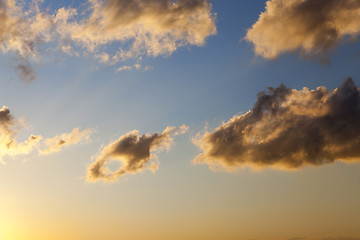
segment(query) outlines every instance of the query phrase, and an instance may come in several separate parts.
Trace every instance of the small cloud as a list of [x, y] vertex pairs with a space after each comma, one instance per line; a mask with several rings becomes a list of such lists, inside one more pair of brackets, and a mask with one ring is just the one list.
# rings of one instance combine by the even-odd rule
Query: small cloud
[[[179, 134], [183, 134], [188, 130], [187, 126], [183, 125], [179, 127], [168, 127], [161, 133], [140, 135], [137, 130], [128, 133], [123, 135], [117, 140], [104, 147], [98, 155], [95, 161], [89, 166], [87, 176], [87, 181], [96, 181], [101, 180], [105, 182], [110, 182], [118, 180], [121, 177], [126, 174], [133, 174], [141, 172], [145, 169], [149, 169], [155, 172], [159, 164], [153, 161], [156, 156], [155, 152], [165, 149], [169, 149], [173, 142], [173, 137]], [[113, 161], [113, 160], [122, 162], [122, 166], [116, 171], [112, 171], [105, 166], [108, 161]]]
[[28, 61], [24, 63], [19, 63], [15, 68], [18, 72], [18, 74], [19, 78], [25, 82], [31, 82], [37, 79], [36, 74], [34, 70]]
[[143, 71], [148, 71], [153, 69], [153, 67], [151, 66], [146, 65], [145, 67], [144, 65]]
[[4, 163], [2, 159], [5, 156], [12, 156], [29, 154], [37, 145], [42, 138], [41, 136], [32, 135], [25, 141], [19, 144], [15, 139], [17, 132], [19, 123], [15, 119], [6, 106], [3, 106], [0, 110], [0, 162]]
[[117, 69], [117, 72], [125, 71], [129, 71], [133, 69], [132, 66], [129, 66], [125, 65], [120, 67]]
[[71, 145], [80, 143], [82, 141], [89, 141], [90, 134], [92, 133], [92, 130], [88, 129], [81, 131], [77, 128], [73, 129], [70, 133], [64, 133], [54, 137], [43, 140], [43, 137], [39, 135], [30, 135], [26, 141], [22, 142], [17, 142], [15, 138], [16, 138], [17, 132], [22, 128], [24, 124], [19, 120], [15, 120], [14, 116], [11, 114], [9, 109], [4, 105], [0, 110], [0, 164], [5, 162], [1, 159], [5, 156], [28, 155], [36, 150], [40, 154], [48, 154], [60, 151], [63, 147]]
[[39, 150], [40, 155], [41, 154], [49, 154], [51, 153], [60, 151], [63, 147], [71, 145], [80, 143], [82, 141], [89, 141], [90, 139], [90, 135], [93, 131], [89, 129], [86, 129], [82, 131], [81, 132], [79, 128], [75, 128], [69, 133], [64, 133], [58, 136], [57, 136], [50, 138], [45, 139], [43, 143], [46, 147], [44, 150]]
[[134, 68], [137, 70], [140, 70], [141, 69], [141, 65], [137, 63], [138, 64], [134, 64]]
[[138, 63], [133, 64], [132, 66], [124, 65], [118, 68], [117, 68], [116, 72], [126, 71], [130, 71], [134, 70], [138, 71], [140, 70], [144, 71], [148, 71], [152, 69], [152, 67], [148, 66], [146, 66], [142, 67], [142, 65]]

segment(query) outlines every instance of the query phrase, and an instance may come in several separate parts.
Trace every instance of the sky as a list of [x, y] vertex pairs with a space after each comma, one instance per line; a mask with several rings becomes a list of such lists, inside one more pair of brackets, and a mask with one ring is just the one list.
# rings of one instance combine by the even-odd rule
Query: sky
[[217, 240], [223, 239], [284, 240], [296, 239], [319, 240], [360, 240], [360, 163], [360, 40], [360, 2], [352, 0], [271, 0], [267, 1], [175, 0], [61, 0], [0, 0], [0, 228], [0, 240], [118, 240], [162, 239]]

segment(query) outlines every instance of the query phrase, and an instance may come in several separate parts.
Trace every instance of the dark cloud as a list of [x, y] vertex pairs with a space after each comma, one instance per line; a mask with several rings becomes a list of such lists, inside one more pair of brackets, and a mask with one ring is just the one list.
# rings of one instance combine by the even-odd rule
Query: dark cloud
[[10, 131], [9, 127], [12, 125], [13, 125], [14, 119], [14, 117], [10, 114], [10, 110], [7, 107], [3, 106], [0, 110], [0, 125], [1, 129], [8, 131]]
[[197, 156], [193, 162], [198, 163], [207, 163], [213, 167], [221, 166], [230, 170], [239, 166], [248, 165], [256, 167], [263, 167], [270, 166], [280, 168], [295, 169], [307, 165], [320, 165], [333, 162], [337, 160], [348, 161], [360, 161], [360, 93], [353, 80], [348, 77], [338, 89], [330, 91], [323, 87], [319, 87], [315, 90], [304, 89], [300, 90], [290, 89], [283, 85], [276, 88], [269, 88], [265, 91], [258, 94], [258, 99], [251, 111], [239, 116], [235, 116], [229, 121], [220, 126], [213, 132], [207, 132], [194, 142], [202, 149], [203, 153]]
[[[168, 148], [172, 145], [173, 139], [172, 135], [184, 134], [187, 130], [189, 128], [183, 125], [179, 127], [168, 127], [161, 133], [148, 134], [144, 135], [139, 135], [137, 129], [122, 136], [117, 140], [104, 147], [96, 158], [96, 161], [89, 166], [87, 178], [90, 181], [95, 181], [99, 180], [108, 181], [115, 181], [125, 174], [134, 174], [143, 171], [145, 168], [154, 171], [158, 168], [158, 164], [151, 160], [157, 157], [153, 152], [161, 149]], [[113, 172], [105, 166], [107, 162], [112, 160], [116, 160], [121, 162], [122, 166], [117, 170]]]
[[328, 53], [336, 47], [345, 36], [355, 37], [359, 35], [360, 29], [360, 1], [353, 0], [271, 0], [266, 2], [266, 9], [260, 16], [258, 20], [247, 33], [245, 39], [253, 43], [255, 47], [255, 53], [266, 58], [275, 58], [279, 55], [286, 52], [292, 52], [301, 49], [304, 56], [314, 56], [326, 61]]

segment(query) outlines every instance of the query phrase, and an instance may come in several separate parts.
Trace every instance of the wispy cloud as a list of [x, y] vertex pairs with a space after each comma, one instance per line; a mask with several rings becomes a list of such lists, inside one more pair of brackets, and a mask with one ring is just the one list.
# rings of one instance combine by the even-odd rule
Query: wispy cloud
[[0, 50], [4, 53], [12, 52], [16, 55], [15, 59], [17, 62], [15, 69], [19, 71], [19, 77], [25, 81], [31, 81], [36, 78], [30, 62], [32, 60], [38, 61], [39, 57], [39, 53], [38, 46], [42, 43], [50, 40], [51, 31], [53, 22], [50, 15], [39, 11], [37, 1], [35, 1], [29, 6], [27, 10], [24, 10], [24, 5], [22, 2], [11, 0], [0, 0], [0, 19], [1, 23], [0, 30]]
[[[156, 159], [156, 155], [154, 152], [164, 149], [169, 149], [173, 142], [173, 136], [184, 133], [188, 130], [187, 126], [183, 125], [178, 127], [167, 127], [162, 133], [158, 133], [141, 135], [135, 130], [123, 135], [117, 140], [104, 147], [103, 148], [96, 158], [95, 162], [94, 162], [88, 167], [87, 181], [96, 181], [101, 180], [105, 182], [110, 182], [118, 180], [121, 177], [126, 174], [133, 174], [141, 172], [145, 169], [149, 169], [154, 172], [158, 167], [158, 163], [153, 159]], [[112, 171], [104, 165], [113, 160], [119, 161], [123, 164], [118, 170]]]
[[32, 135], [25, 141], [21, 143], [16, 143], [15, 136], [17, 135], [17, 131], [19, 127], [19, 123], [15, 120], [9, 109], [4, 106], [0, 110], [0, 162], [4, 163], [2, 159], [5, 156], [13, 156], [18, 155], [29, 154], [37, 145], [42, 138], [41, 136]]
[[35, 71], [31, 65], [28, 61], [24, 61], [24, 63], [19, 62], [16, 66], [15, 69], [18, 73], [18, 75], [20, 79], [26, 82], [31, 82], [35, 80], [36, 80], [37, 77]]
[[0, 162], [4, 163], [2, 159], [5, 156], [9, 156], [26, 155], [36, 151], [40, 154], [48, 154], [60, 151], [62, 147], [74, 144], [77, 144], [84, 140], [89, 140], [89, 136], [92, 131], [88, 129], [81, 131], [77, 128], [73, 129], [71, 133], [64, 133], [54, 137], [50, 138], [43, 139], [42, 135], [30, 135], [26, 141], [20, 143], [16, 141], [17, 132], [23, 127], [23, 125], [20, 120], [15, 120], [14, 116], [9, 112], [11, 111], [5, 106], [0, 109]]
[[258, 99], [251, 110], [245, 114], [233, 117], [230, 121], [224, 123], [213, 132], [207, 132], [193, 141], [204, 151], [194, 159], [194, 164], [207, 163], [214, 169], [219, 166], [231, 171], [240, 166], [249, 166], [260, 168], [271, 166], [277, 168], [296, 169], [306, 165], [321, 165], [333, 162], [337, 160], [348, 161], [360, 161], [360, 92], [351, 78], [347, 78], [339, 88], [331, 91], [322, 86], [312, 91], [306, 88], [301, 90], [291, 89], [283, 85], [276, 88], [269, 88], [265, 91], [258, 94]]
[[315, 57], [321, 60], [327, 61], [329, 52], [335, 48], [346, 36], [355, 37], [359, 35], [360, 29], [360, 2], [352, 0], [319, 0], [315, 1], [311, 0], [270, 0], [266, 2], [266, 9], [260, 16], [258, 20], [247, 32], [245, 39], [253, 43], [255, 47], [255, 53], [266, 58], [272, 59], [277, 57], [281, 54], [301, 50], [303, 55], [307, 57]]
[[200, 46], [205, 44], [206, 37], [216, 34], [215, 15], [212, 11], [212, 5], [206, 0], [180, 0], [176, 1], [162, 0], [88, 0], [86, 8], [77, 9], [64, 6], [50, 13], [41, 8], [42, 1], [35, 0], [31, 1], [0, 0], [0, 51], [5, 54], [10, 53], [15, 55], [15, 60], [18, 62], [14, 68], [18, 71], [19, 78], [29, 82], [37, 79], [32, 64], [40, 62], [42, 52], [50, 53], [47, 48], [53, 49], [55, 44], [57, 50], [70, 55], [79, 56], [79, 51], [86, 53], [81, 55], [92, 56], [101, 63], [112, 64], [129, 60], [134, 60], [132, 70], [140, 70], [135, 65], [139, 63], [143, 56], [149, 56], [156, 57], [161, 55], [166, 56], [170, 55], [180, 47], [192, 45]]
[[90, 135], [93, 131], [90, 129], [86, 129], [82, 131], [81, 132], [79, 128], [75, 128], [69, 133], [64, 133], [54, 137], [45, 139], [43, 143], [46, 147], [44, 150], [40, 150], [39, 153], [42, 154], [49, 154], [51, 153], [60, 151], [63, 147], [71, 145], [81, 143], [79, 142], [84, 141], [88, 142], [90, 139]]
[[136, 59], [144, 55], [154, 56], [165, 55], [169, 55], [179, 47], [189, 45], [203, 45], [207, 37], [216, 33], [216, 27], [214, 23], [215, 16], [211, 9], [211, 4], [205, 0], [180, 0], [176, 1], [162, 0], [90, 0], [90, 5], [88, 18], [80, 22], [72, 20], [77, 16], [77, 10], [73, 9], [59, 9], [57, 21], [58, 26], [57, 31], [63, 39], [69, 39], [90, 51], [96, 51], [103, 46], [115, 42], [127, 44], [120, 44], [118, 50], [108, 60], [114, 62], [123, 61], [129, 59]]

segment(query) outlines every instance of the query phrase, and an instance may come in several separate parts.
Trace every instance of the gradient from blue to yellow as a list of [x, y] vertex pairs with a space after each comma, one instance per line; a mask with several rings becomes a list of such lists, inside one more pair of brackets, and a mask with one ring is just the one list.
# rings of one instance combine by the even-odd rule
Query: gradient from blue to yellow
[[[38, 79], [30, 83], [21, 82], [11, 68], [11, 61], [6, 53], [0, 57], [1, 87], [0, 103], [9, 107], [16, 118], [25, 118], [29, 127], [18, 133], [17, 139], [22, 142], [31, 134], [40, 134], [45, 137], [50, 137], [77, 127], [94, 129], [91, 142], [69, 147], [55, 154], [40, 156], [32, 154], [26, 156], [4, 157], [5, 165], [0, 165], [0, 240], [25, 240], [158, 239], [283, 239], [299, 237], [318, 239], [343, 237], [359, 238], [360, 212], [360, 165], [339, 162], [318, 167], [307, 167], [294, 171], [285, 171], [266, 169], [259, 172], [244, 168], [232, 173], [211, 171], [206, 165], [193, 165], [192, 161], [199, 151], [191, 142], [192, 138], [208, 124], [208, 129], [213, 129], [236, 114], [247, 112], [255, 102], [257, 93], [269, 86], [277, 87], [281, 83], [293, 88], [325, 86], [331, 89], [338, 87], [345, 77], [352, 76], [356, 83], [360, 83], [359, 55], [360, 43], [352, 42], [339, 46], [331, 56], [331, 64], [323, 64], [314, 60], [304, 59], [295, 54], [286, 54], [273, 61], [254, 56], [252, 44], [242, 39], [264, 9], [266, 1], [231, 1], [211, 0], [213, 10], [216, 14], [217, 35], [208, 37], [203, 47], [192, 46], [178, 49], [167, 57], [144, 57], [143, 63], [152, 67], [150, 71], [115, 71], [116, 67], [102, 64], [86, 56], [61, 56], [54, 60], [42, 62], [36, 67]], [[87, 168], [100, 147], [137, 128], [142, 133], [160, 132], [167, 126], [177, 126], [185, 124], [191, 128], [187, 134], [176, 136], [174, 147], [158, 154], [160, 165], [155, 174], [150, 171], [125, 176], [115, 183], [89, 183], [85, 181]], [[73, 2], [64, 1], [60, 5], [77, 5]], [[44, 1], [51, 6], [58, 7], [51, 1]]]

